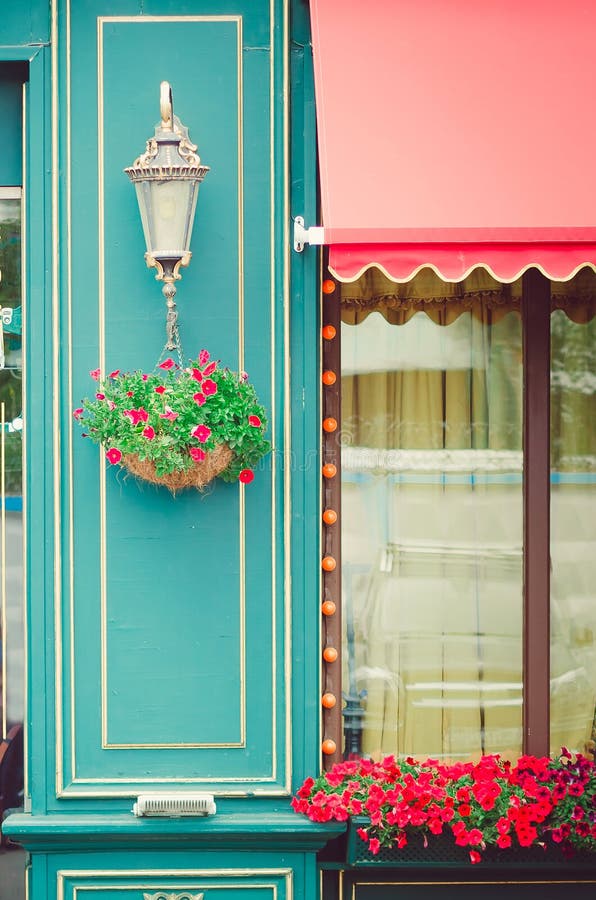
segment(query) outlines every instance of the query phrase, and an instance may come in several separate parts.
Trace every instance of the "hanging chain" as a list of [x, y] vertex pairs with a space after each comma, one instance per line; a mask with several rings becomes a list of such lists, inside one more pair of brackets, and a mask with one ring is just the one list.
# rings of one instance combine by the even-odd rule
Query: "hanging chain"
[[176, 290], [173, 284], [166, 282], [162, 290], [166, 299], [167, 312], [166, 315], [166, 342], [156, 363], [156, 367], [168, 356], [175, 351], [177, 355], [177, 360], [180, 370], [184, 365], [184, 358], [178, 324], [178, 314], [176, 304], [174, 300]]

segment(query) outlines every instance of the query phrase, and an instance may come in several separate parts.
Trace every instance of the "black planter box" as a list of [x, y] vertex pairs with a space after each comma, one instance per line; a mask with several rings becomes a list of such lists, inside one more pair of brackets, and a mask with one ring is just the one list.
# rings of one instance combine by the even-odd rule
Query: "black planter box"
[[[368, 845], [357, 835], [357, 829], [369, 825], [367, 817], [354, 817], [349, 821], [346, 845], [346, 862], [351, 867], [379, 867], [392, 868], [403, 867], [464, 867], [478, 871], [482, 866], [535, 869], [544, 867], [593, 869], [596, 873], [596, 854], [576, 854], [571, 857], [565, 856], [557, 844], [549, 844], [545, 849], [538, 846], [502, 849], [492, 846], [485, 849], [456, 846], [451, 830], [439, 835], [428, 835], [426, 848], [421, 835], [408, 836], [408, 845], [400, 849], [395, 845], [391, 847], [381, 847], [377, 856], [368, 851]], [[470, 849], [476, 849], [481, 855], [481, 862], [477, 864], [470, 863]]]

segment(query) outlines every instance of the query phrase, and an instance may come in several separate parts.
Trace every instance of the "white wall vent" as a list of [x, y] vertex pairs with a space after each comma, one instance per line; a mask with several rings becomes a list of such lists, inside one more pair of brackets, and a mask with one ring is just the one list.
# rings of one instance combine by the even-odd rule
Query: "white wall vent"
[[133, 806], [133, 812], [135, 816], [174, 817], [210, 816], [216, 814], [216, 806], [213, 795], [205, 792], [182, 793], [176, 792], [161, 792], [159, 793], [139, 795]]

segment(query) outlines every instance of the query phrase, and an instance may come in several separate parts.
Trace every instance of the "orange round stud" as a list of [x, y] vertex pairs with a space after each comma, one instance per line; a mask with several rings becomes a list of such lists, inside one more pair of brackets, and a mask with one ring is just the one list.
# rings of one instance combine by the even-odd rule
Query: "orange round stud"
[[323, 513], [322, 519], [326, 525], [332, 525], [336, 523], [337, 519], [337, 514], [335, 510], [331, 509], [326, 509]]
[[335, 570], [336, 566], [336, 560], [331, 556], [325, 556], [323, 559], [321, 564], [323, 569], [327, 572], [331, 572]]
[[335, 601], [327, 600], [322, 603], [322, 607], [321, 607], [323, 615], [328, 616], [334, 615], [336, 611], [336, 606]]
[[334, 385], [337, 379], [335, 372], [331, 370], [325, 370], [322, 375], [322, 381], [324, 385], [329, 386]]
[[336, 648], [329, 646], [324, 649], [323, 653], [323, 657], [325, 661], [329, 663], [333, 663], [337, 660], [338, 656], [338, 652]]
[[332, 417], [328, 417], [323, 420], [323, 428], [325, 432], [330, 433], [334, 432], [337, 428], [338, 423], [336, 419]]
[[335, 741], [329, 739], [323, 740], [322, 747], [321, 747], [323, 754], [328, 756], [333, 755], [336, 751], [337, 747]]
[[322, 292], [325, 294], [330, 294], [334, 292], [336, 285], [334, 281], [330, 279], [325, 279], [322, 284]]
[[322, 473], [325, 478], [330, 478], [334, 477], [337, 473], [337, 467], [331, 463], [326, 463], [322, 468]]
[[322, 703], [323, 707], [327, 709], [331, 709], [335, 706], [337, 701], [336, 697], [333, 693], [327, 692], [322, 697]]
[[325, 340], [333, 340], [336, 335], [336, 328], [332, 325], [325, 325], [322, 330], [322, 335]]

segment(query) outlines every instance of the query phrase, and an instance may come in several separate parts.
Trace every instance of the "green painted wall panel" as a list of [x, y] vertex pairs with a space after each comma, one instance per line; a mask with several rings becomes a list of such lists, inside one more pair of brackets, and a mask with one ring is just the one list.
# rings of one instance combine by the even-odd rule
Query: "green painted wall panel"
[[0, 157], [0, 186], [17, 186], [22, 184], [22, 161], [23, 155], [22, 132], [22, 96], [23, 92], [22, 81], [18, 77], [13, 66], [0, 64], [0, 120], [2, 124], [4, 137]]
[[2, 13], [0, 19], [0, 47], [13, 47], [19, 45], [29, 45], [42, 44], [49, 41], [50, 31], [50, 4], [45, 0], [18, 0], [18, 2], [10, 3], [6, 2], [2, 4]]
[[[284, 121], [270, 121], [272, 77], [278, 97], [284, 64], [284, 4], [274, 4], [275, 27], [271, 30], [269, 2], [161, 4], [139, 17], [137, 3], [89, 2], [60, 7], [59, 32], [61, 155], [65, 165], [61, 187], [61, 379], [63, 395], [61, 542], [58, 647], [58, 793], [70, 796], [132, 794], [140, 785], [182, 783], [241, 793], [247, 790], [279, 793], [285, 786], [287, 709], [283, 524], [284, 380], [283, 313], [284, 262], [272, 248], [284, 212], [285, 150], [272, 160], [272, 141]], [[142, 151], [158, 117], [158, 87], [162, 77], [171, 80], [175, 107], [210, 170], [200, 191], [190, 267], [184, 272], [178, 295], [183, 344], [189, 356], [206, 347], [225, 364], [248, 371], [269, 414], [275, 453], [264, 461], [250, 489], [220, 483], [204, 494], [171, 495], [106, 469], [98, 449], [71, 430], [72, 408], [94, 389], [87, 372], [94, 367], [152, 369], [163, 347], [165, 312], [159, 286], [143, 264], [144, 247], [134, 190], [121, 170]], [[69, 11], [70, 45], [65, 25]]]

